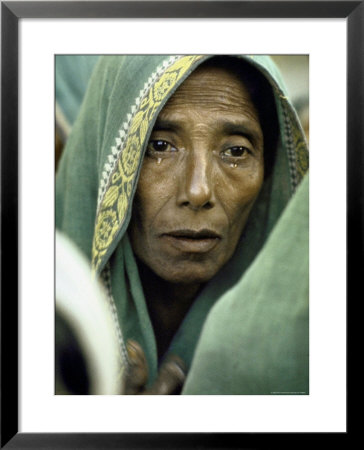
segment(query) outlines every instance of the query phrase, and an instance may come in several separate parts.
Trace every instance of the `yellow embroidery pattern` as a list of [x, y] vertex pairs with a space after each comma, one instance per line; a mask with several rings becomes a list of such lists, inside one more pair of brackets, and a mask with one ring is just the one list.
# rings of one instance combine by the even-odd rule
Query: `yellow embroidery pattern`
[[127, 209], [130, 202], [131, 195], [142, 151], [142, 147], [150, 124], [153, 120], [160, 105], [176, 84], [193, 64], [204, 56], [194, 55], [182, 57], [170, 65], [151, 87], [140, 104], [138, 112], [134, 116], [130, 124], [129, 133], [117, 164], [110, 178], [110, 183], [101, 202], [96, 221], [93, 243], [92, 256], [93, 271], [99, 271], [106, 253], [125, 220]]
[[305, 175], [308, 170], [309, 164], [309, 156], [306, 144], [302, 138], [302, 137], [301, 133], [296, 141], [296, 146], [297, 168], [299, 175], [300, 173], [301, 178]]
[[285, 135], [285, 143], [289, 167], [292, 187], [294, 191], [308, 170], [309, 166], [309, 155], [308, 146], [304, 136], [305, 136], [297, 117], [294, 111], [286, 99], [282, 94], [280, 90], [276, 88], [275, 90], [279, 97], [280, 101], [278, 108], [280, 119], [284, 123]]

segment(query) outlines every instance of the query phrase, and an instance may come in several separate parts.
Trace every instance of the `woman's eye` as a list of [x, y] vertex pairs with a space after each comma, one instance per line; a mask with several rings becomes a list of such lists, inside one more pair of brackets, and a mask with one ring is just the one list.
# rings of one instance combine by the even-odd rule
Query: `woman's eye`
[[162, 140], [151, 140], [148, 144], [148, 150], [150, 151], [157, 152], [176, 151], [176, 148], [166, 141]]
[[223, 151], [223, 156], [238, 158], [244, 156], [245, 154], [250, 152], [248, 148], [241, 146], [234, 146], [236, 147], [231, 147]]

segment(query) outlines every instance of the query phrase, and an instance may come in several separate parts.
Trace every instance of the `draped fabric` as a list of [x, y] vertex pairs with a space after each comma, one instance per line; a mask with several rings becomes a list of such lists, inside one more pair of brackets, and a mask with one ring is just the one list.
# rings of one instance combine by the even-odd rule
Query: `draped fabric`
[[184, 394], [240, 394], [253, 395], [286, 394], [300, 395], [309, 393], [309, 372], [308, 293], [309, 283], [308, 265], [309, 250], [308, 231], [309, 210], [308, 193], [309, 181], [307, 175], [294, 197], [285, 210], [260, 253], [239, 282], [214, 305], [203, 328], [192, 366], [184, 387]]
[[[63, 154], [56, 179], [56, 226], [76, 244], [89, 260], [95, 275], [103, 281], [108, 293], [108, 299], [118, 331], [119, 343], [127, 365], [125, 342], [130, 338], [137, 340], [145, 351], [149, 369], [149, 385], [155, 379], [158, 368], [156, 340], [145, 301], [144, 290], [149, 288], [142, 286], [127, 231], [133, 205], [133, 199], [137, 184], [145, 149], [155, 121], [166, 102], [186, 78], [211, 55], [147, 55], [129, 55], [125, 56], [104, 56], [99, 59], [90, 80], [84, 100]], [[305, 138], [295, 112], [288, 98], [279, 72], [268, 56], [237, 56], [260, 70], [271, 85], [279, 122], [279, 136], [274, 166], [264, 183], [237, 248], [232, 258], [204, 288], [194, 302], [172, 342], [169, 351], [178, 354], [190, 367], [203, 325], [212, 306], [228, 291], [244, 279], [245, 273], [256, 259], [308, 168], [308, 153]]]

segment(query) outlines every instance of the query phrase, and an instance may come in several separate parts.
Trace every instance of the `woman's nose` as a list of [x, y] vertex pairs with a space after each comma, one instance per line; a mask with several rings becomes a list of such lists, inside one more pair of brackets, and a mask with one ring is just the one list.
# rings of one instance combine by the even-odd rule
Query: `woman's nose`
[[180, 193], [178, 202], [180, 206], [187, 206], [194, 210], [209, 209], [214, 206], [214, 190], [212, 176], [212, 166], [211, 155], [206, 151], [193, 151], [187, 156], [183, 174], [181, 174], [180, 180], [181, 186], [179, 190]]

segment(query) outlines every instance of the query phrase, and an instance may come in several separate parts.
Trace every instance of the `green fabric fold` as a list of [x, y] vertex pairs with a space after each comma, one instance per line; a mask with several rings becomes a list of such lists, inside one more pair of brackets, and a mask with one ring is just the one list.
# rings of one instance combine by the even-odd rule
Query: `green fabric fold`
[[242, 394], [249, 395], [292, 394], [300, 395], [309, 393], [309, 331], [308, 327], [309, 311], [309, 241], [308, 237], [309, 215], [309, 181], [307, 176], [283, 214], [264, 247], [254, 262], [237, 284], [220, 299], [211, 310], [205, 322], [183, 393], [187, 395], [201, 395]]

